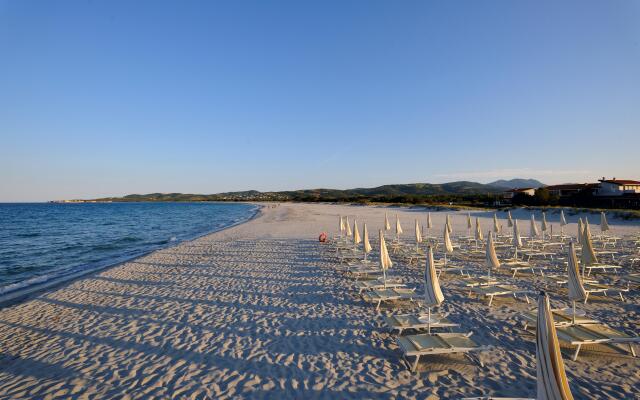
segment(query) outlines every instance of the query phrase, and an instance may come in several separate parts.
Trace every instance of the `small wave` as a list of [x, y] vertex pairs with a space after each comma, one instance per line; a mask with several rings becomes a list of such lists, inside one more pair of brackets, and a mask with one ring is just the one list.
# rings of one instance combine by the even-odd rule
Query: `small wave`
[[41, 235], [39, 234], [41, 233], [35, 232], [31, 233], [19, 233], [15, 235], [16, 237], [27, 238], [37, 237]]
[[134, 236], [126, 236], [117, 240], [116, 242], [123, 243], [127, 243], [141, 241], [142, 239], [142, 238]]

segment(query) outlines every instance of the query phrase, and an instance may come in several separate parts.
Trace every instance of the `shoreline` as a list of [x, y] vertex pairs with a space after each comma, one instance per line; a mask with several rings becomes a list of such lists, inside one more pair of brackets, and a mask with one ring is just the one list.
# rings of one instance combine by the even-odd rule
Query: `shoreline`
[[182, 244], [197, 240], [208, 235], [214, 234], [249, 222], [260, 217], [264, 205], [258, 203], [246, 202], [245, 204], [250, 204], [257, 207], [255, 211], [245, 220], [217, 229], [203, 233], [174, 242], [169, 242], [164, 246], [158, 248], [150, 249], [134, 255], [121, 257], [117, 261], [85, 270], [70, 273], [44, 282], [31, 285], [11, 291], [5, 294], [0, 295], [0, 310], [29, 300], [37, 296], [50, 290], [54, 290], [72, 282], [92, 275], [136, 260], [149, 255], [155, 252], [172, 248]]

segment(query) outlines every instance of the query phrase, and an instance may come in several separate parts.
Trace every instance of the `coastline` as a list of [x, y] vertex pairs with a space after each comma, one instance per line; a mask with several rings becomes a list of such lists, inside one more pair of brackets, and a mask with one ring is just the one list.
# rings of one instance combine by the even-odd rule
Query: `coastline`
[[257, 207], [255, 211], [245, 220], [234, 223], [224, 227], [215, 229], [186, 238], [172, 242], [168, 242], [163, 246], [151, 249], [129, 256], [118, 257], [117, 261], [84, 270], [71, 273], [41, 283], [37, 283], [5, 293], [0, 296], [0, 310], [7, 307], [29, 300], [45, 292], [61, 287], [74, 281], [126, 263], [134, 261], [139, 258], [144, 257], [157, 251], [160, 251], [177, 246], [183, 243], [193, 241], [205, 236], [213, 234], [251, 221], [259, 217], [264, 206], [258, 203], [247, 202], [243, 204], [250, 204]]

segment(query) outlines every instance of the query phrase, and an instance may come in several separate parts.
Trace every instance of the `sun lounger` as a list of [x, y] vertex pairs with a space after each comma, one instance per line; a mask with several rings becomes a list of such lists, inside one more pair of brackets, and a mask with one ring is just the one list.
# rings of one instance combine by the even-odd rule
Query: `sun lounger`
[[[421, 356], [441, 354], [461, 353], [470, 358], [471, 353], [489, 349], [489, 346], [480, 346], [473, 341], [470, 337], [472, 333], [470, 332], [466, 334], [458, 333], [450, 333], [422, 334], [399, 337], [397, 340], [398, 345], [403, 353], [403, 359], [412, 372], [416, 371]], [[484, 366], [481, 359], [477, 356], [477, 361]], [[415, 357], [413, 363], [409, 361], [409, 357]]]
[[[576, 360], [582, 347], [588, 345], [604, 345], [619, 351], [620, 350], [628, 352], [635, 357], [636, 353], [633, 344], [640, 342], [640, 336], [631, 336], [615, 330], [602, 323], [584, 317], [576, 316], [576, 324], [572, 324], [572, 316], [554, 310], [553, 312], [557, 335], [561, 343], [577, 348], [571, 359]], [[536, 313], [534, 311], [520, 314], [525, 321], [524, 326], [526, 330], [535, 329], [536, 325]], [[619, 345], [626, 344], [626, 348]]]
[[508, 261], [502, 263], [500, 266], [510, 270], [512, 274], [512, 277], [515, 277], [518, 272], [523, 271], [530, 271], [534, 276], [536, 270], [540, 270], [540, 275], [543, 275], [542, 271], [547, 268], [540, 266], [535, 266], [527, 262], [523, 261]]
[[[557, 328], [557, 335], [559, 340], [571, 346], [575, 346], [576, 350], [572, 358], [575, 362], [582, 347], [588, 345], [603, 345], [611, 347], [617, 350], [621, 350], [628, 351], [633, 357], [637, 356], [632, 344], [640, 342], [640, 337], [636, 336], [630, 336], [615, 330], [603, 324], [587, 324], [585, 325], [576, 325], [562, 326]], [[627, 344], [628, 348], [623, 348], [618, 344]]]
[[531, 291], [525, 290], [521, 290], [513, 286], [501, 285], [492, 285], [490, 286], [478, 286], [470, 288], [470, 292], [474, 293], [479, 296], [489, 298], [488, 305], [490, 307], [492, 303], [494, 298], [498, 296], [512, 296], [516, 299], [518, 299], [517, 294], [524, 294], [525, 299], [527, 303], [531, 303], [527, 295]]
[[444, 317], [433, 314], [431, 316], [432, 320], [437, 320], [437, 322], [428, 323], [428, 314], [404, 314], [400, 315], [393, 315], [384, 317], [384, 321], [392, 332], [397, 330], [400, 336], [404, 330], [425, 330], [429, 328], [433, 329], [440, 328], [450, 328], [460, 326], [457, 324], [453, 323]]
[[387, 277], [386, 282], [379, 278], [367, 280], [360, 281], [356, 283], [356, 288], [359, 294], [361, 294], [365, 291], [375, 290], [389, 288], [402, 288], [407, 286], [401, 282], [399, 278], [393, 278]]
[[585, 268], [587, 271], [587, 276], [590, 276], [593, 271], [593, 270], [597, 270], [601, 272], [607, 273], [611, 271], [612, 271], [617, 274], [617, 270], [623, 267], [619, 266], [621, 265], [601, 264], [593, 264], [591, 265], [586, 265]]
[[416, 296], [415, 289], [401, 288], [388, 288], [386, 289], [381, 289], [368, 291], [362, 294], [363, 299], [368, 302], [376, 303], [376, 311], [380, 310], [380, 307], [383, 302], [400, 301], [408, 301], [412, 302]]
[[[566, 313], [562, 310], [552, 310], [555, 326], [565, 326], [574, 324], [574, 320], [572, 315]], [[537, 321], [537, 311], [536, 309], [519, 313], [518, 317], [523, 320], [524, 329], [535, 328]], [[575, 320], [575, 324], [580, 325], [583, 324], [595, 324], [600, 322], [581, 315], [576, 315]]]

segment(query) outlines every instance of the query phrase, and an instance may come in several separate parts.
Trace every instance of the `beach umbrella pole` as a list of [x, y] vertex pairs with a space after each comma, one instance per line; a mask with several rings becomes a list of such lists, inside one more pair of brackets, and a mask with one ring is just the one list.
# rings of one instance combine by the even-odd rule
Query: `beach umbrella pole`
[[573, 313], [572, 318], [572, 324], [575, 325], [576, 321], [576, 302], [574, 299], [572, 302]]
[[431, 308], [429, 305], [428, 310], [428, 333], [430, 336], [431, 320]]

